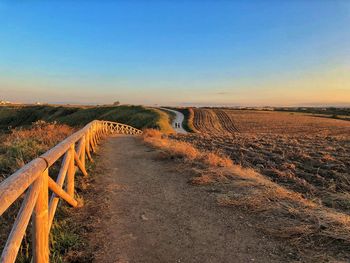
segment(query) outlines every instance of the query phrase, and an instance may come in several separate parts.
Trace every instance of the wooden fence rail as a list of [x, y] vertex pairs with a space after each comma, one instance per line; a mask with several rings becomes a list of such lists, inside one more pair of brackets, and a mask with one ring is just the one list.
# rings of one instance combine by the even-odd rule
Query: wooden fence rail
[[[32, 161], [10, 176], [0, 184], [0, 216], [20, 197], [25, 193], [24, 199], [21, 206], [0, 258], [0, 262], [9, 263], [15, 262], [21, 243], [31, 218], [32, 218], [32, 245], [33, 263], [39, 263], [49, 262], [49, 234], [59, 200], [62, 199], [75, 208], [79, 205], [74, 195], [74, 184], [76, 171], [79, 169], [84, 176], [88, 175], [85, 164], [86, 160], [93, 161], [91, 153], [96, 151], [97, 144], [102, 137], [114, 133], [138, 135], [142, 133], [142, 131], [127, 125], [114, 122], [96, 120], [89, 123], [82, 129], [73, 134], [51, 149], [36, 159]], [[62, 160], [56, 181], [50, 177], [50, 167], [62, 158]], [[49, 192], [52, 192], [50, 200], [49, 197]]]

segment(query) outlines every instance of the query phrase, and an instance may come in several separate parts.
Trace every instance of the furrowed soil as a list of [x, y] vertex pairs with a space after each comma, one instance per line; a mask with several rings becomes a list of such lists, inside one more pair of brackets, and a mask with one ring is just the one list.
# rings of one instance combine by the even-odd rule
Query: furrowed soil
[[298, 113], [265, 111], [236, 110], [224, 109], [204, 109], [194, 109], [194, 118], [193, 123], [196, 129], [201, 133], [212, 135], [225, 135], [228, 133], [235, 133], [239, 131], [241, 133], [256, 133], [279, 134], [284, 134], [288, 135], [293, 134], [302, 134], [315, 135], [319, 134], [326, 135], [349, 135], [350, 127], [350, 122], [328, 118], [323, 118], [311, 115], [306, 115]]
[[291, 255], [290, 251], [279, 243], [270, 239], [253, 227], [248, 216], [240, 211], [218, 206], [216, 200], [218, 192], [210, 186], [197, 187], [187, 183], [193, 175], [191, 169], [182, 162], [160, 159], [161, 152], [145, 145], [140, 138], [125, 136], [116, 136], [106, 140], [100, 148], [95, 175], [90, 181], [89, 188], [84, 197], [87, 201], [81, 212], [86, 218], [80, 219], [87, 230], [86, 236], [90, 247], [84, 250], [90, 250], [93, 257], [92, 262], [230, 262], [281, 262]]
[[[350, 122], [346, 121], [316, 117], [294, 113], [216, 109], [194, 109], [194, 123], [196, 128], [201, 133], [184, 136], [176, 136], [178, 140], [190, 142], [200, 149], [223, 153], [228, 156], [237, 164], [254, 169], [281, 185], [287, 188], [300, 193], [306, 197], [350, 215]], [[219, 128], [213, 130], [212, 125]], [[217, 119], [212, 118], [216, 113]]]

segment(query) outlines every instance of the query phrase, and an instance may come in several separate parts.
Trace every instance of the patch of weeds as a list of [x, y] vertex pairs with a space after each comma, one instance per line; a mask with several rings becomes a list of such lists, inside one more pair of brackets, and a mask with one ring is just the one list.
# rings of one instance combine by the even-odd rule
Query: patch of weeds
[[81, 240], [79, 236], [74, 229], [71, 229], [71, 225], [68, 219], [62, 219], [54, 222], [50, 234], [50, 248], [51, 254], [50, 256], [51, 262], [55, 262], [59, 263], [64, 262], [64, 256], [69, 252], [78, 248], [82, 244]]

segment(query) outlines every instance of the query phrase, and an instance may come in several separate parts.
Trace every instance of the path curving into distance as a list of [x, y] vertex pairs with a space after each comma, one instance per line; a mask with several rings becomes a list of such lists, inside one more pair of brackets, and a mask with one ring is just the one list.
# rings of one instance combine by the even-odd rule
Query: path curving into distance
[[[181, 112], [174, 110], [166, 108], [159, 108], [166, 111], [172, 112], [176, 114], [176, 116], [172, 123], [172, 126], [173, 128], [177, 133], [186, 134], [187, 132], [183, 127], [182, 125], [184, 120], [184, 116]], [[175, 123], [179, 123], [180, 124], [180, 128], [175, 127]]]

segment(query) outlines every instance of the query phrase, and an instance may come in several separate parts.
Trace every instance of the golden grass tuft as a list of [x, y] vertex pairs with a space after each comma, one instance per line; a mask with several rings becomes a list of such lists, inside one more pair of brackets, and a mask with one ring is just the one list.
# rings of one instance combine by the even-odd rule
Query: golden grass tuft
[[149, 109], [157, 113], [158, 117], [157, 122], [156, 120], [157, 125], [163, 133], [168, 134], [174, 133], [174, 130], [171, 125], [170, 116], [165, 112], [161, 110], [154, 108]]
[[191, 144], [183, 142], [169, 141], [168, 147], [169, 153], [176, 157], [182, 157], [192, 160], [198, 159], [198, 157], [200, 154], [198, 150], [194, 148]]
[[24, 140], [30, 139], [35, 141], [41, 144], [49, 146], [53, 146], [55, 144], [59, 141], [64, 139], [72, 133], [73, 129], [67, 125], [58, 124], [54, 122], [52, 123], [48, 123], [44, 121], [38, 121], [34, 123], [30, 129], [16, 129], [12, 130], [10, 135], [6, 139], [4, 142], [5, 145], [11, 145], [15, 142], [18, 142]]
[[181, 158], [186, 158], [192, 161], [195, 160], [201, 162], [210, 166], [223, 167], [229, 167], [233, 166], [232, 160], [226, 156], [222, 154], [204, 151], [200, 151], [193, 146], [192, 144], [171, 139], [167, 138], [164, 134], [157, 130], [151, 129], [145, 129], [143, 136], [145, 142], [152, 144], [152, 145], [166, 150], [170, 157]]
[[233, 165], [233, 163], [231, 159], [225, 156], [210, 152], [206, 152], [208, 153], [202, 153], [203, 158], [203, 162], [209, 165], [209, 166], [226, 167], [232, 167]]
[[143, 132], [143, 137], [146, 138], [161, 138], [163, 134], [161, 131], [154, 129], [145, 129]]
[[[34, 123], [30, 129], [13, 129], [10, 134], [4, 137], [2, 141], [0, 141], [0, 176], [5, 177], [14, 172], [28, 162], [34, 159], [51, 148], [58, 143], [70, 135], [74, 130], [70, 126], [53, 123], [47, 123], [43, 121], [38, 121]], [[1, 176], [3, 174], [6, 176]]]
[[194, 132], [196, 133], [200, 133], [194, 126], [194, 112], [193, 108], [189, 108], [188, 111], [189, 109], [188, 125], [189, 129]]
[[143, 137], [145, 142], [150, 144], [156, 147], [164, 149], [170, 157], [181, 158], [186, 158], [190, 160], [192, 160], [197, 159], [199, 155], [199, 151], [193, 147], [190, 143], [182, 142], [180, 142], [173, 140], [168, 139], [165, 135], [162, 135], [162, 133], [156, 130], [150, 129], [146, 129], [144, 132]]

